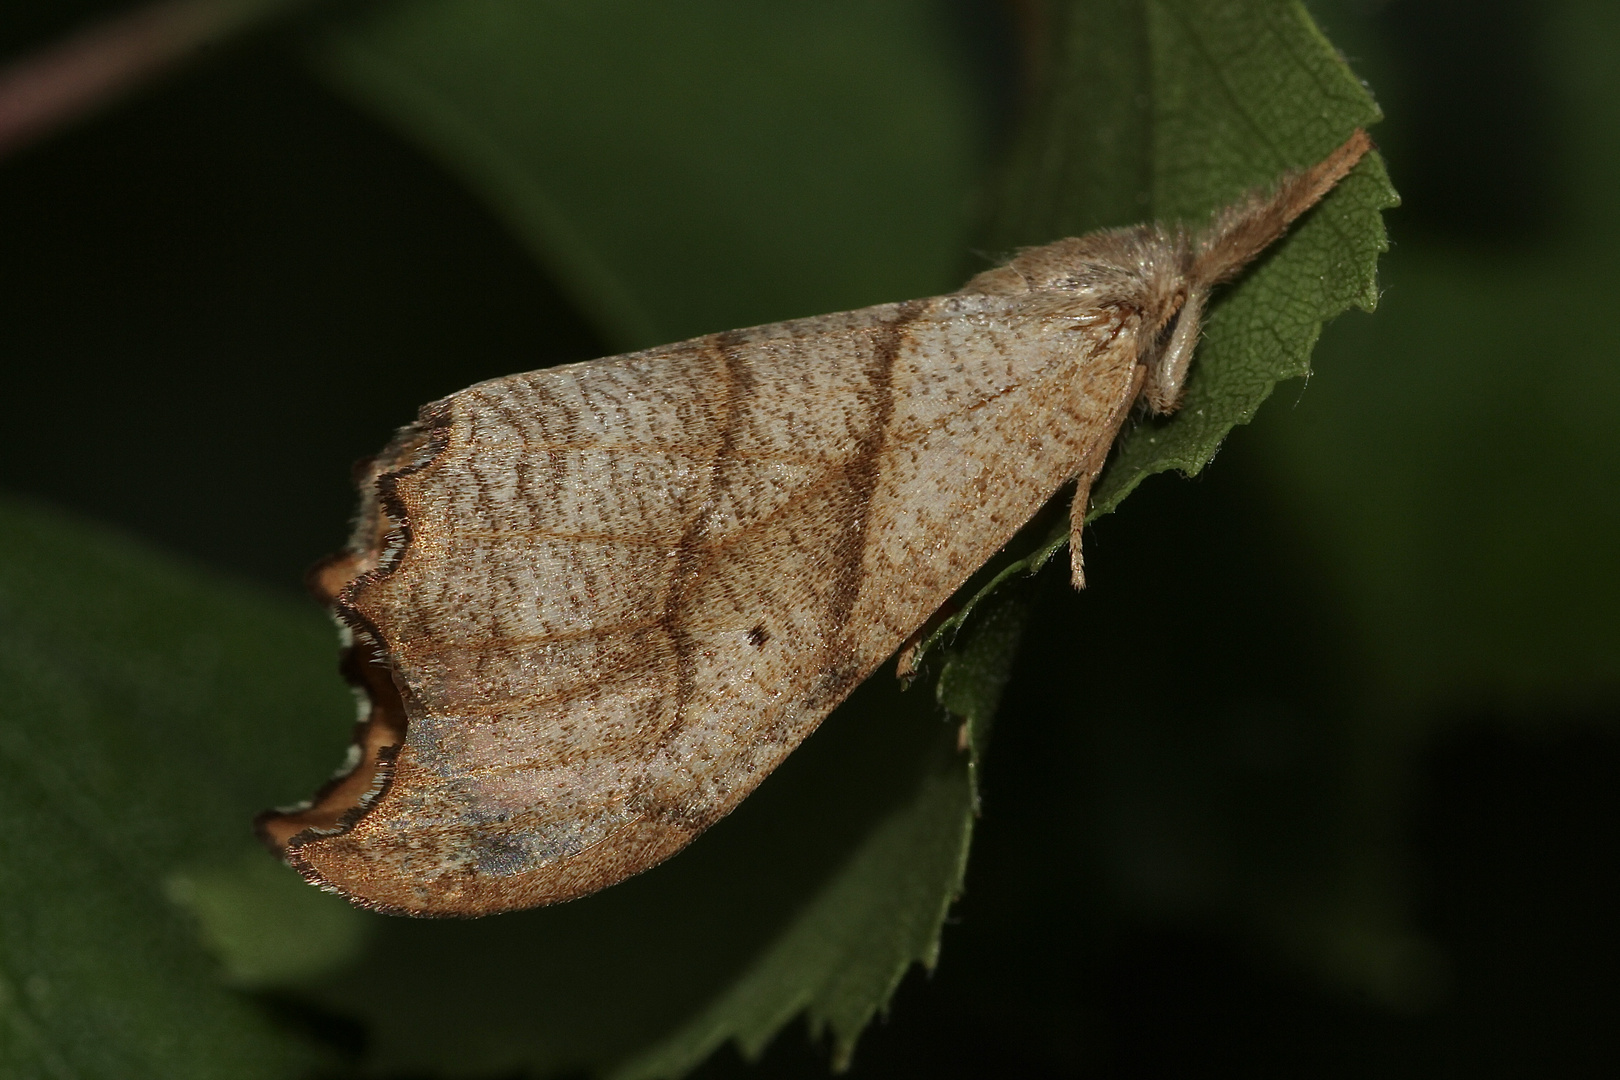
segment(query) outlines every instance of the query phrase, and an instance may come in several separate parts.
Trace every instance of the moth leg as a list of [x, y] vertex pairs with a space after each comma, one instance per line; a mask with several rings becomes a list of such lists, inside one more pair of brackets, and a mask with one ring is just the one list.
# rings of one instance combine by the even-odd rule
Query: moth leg
[[1128, 391], [1121, 397], [1113, 415], [1101, 429], [1108, 436], [1093, 443], [1075, 476], [1076, 490], [1070, 512], [1071, 581], [1075, 589], [1083, 589], [1085, 584], [1081, 541], [1081, 535], [1089, 507], [1090, 493], [1107, 460], [1116, 435], [1136, 401], [1151, 391], [1149, 366], [1139, 363], [1134, 370]]
[[1203, 308], [1207, 294], [1197, 289], [1188, 296], [1176, 318], [1170, 339], [1153, 365], [1143, 391], [1144, 400], [1154, 413], [1162, 415], [1176, 411], [1184, 394], [1187, 376], [1200, 335]]
[[1080, 479], [1070, 511], [1070, 537], [1069, 542], [1071, 565], [1071, 582], [1076, 591], [1085, 587], [1081, 541], [1083, 528], [1088, 507], [1092, 476], [1084, 474]]

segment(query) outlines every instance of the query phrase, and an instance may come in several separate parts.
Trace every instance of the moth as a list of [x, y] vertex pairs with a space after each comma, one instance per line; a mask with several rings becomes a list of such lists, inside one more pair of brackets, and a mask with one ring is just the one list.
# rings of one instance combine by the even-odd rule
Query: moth
[[1091, 486], [1133, 408], [1169, 414], [1180, 404], [1211, 289], [1238, 274], [1340, 181], [1372, 145], [1360, 130], [1322, 161], [1220, 211], [1200, 232], [1150, 225], [1103, 231], [1026, 250], [948, 295], [726, 332], [639, 352], [494, 379], [427, 405], [361, 473], [361, 506], [350, 545], [312, 575], [342, 629], [347, 677], [363, 692], [362, 716], [348, 765], [309, 802], [259, 816], [259, 836], [307, 879], [374, 910], [415, 915], [475, 916], [578, 898], [658, 864], [730, 811], [1046, 503], [1072, 482], [1071, 566], [1075, 587], [1083, 585], [1080, 534]]

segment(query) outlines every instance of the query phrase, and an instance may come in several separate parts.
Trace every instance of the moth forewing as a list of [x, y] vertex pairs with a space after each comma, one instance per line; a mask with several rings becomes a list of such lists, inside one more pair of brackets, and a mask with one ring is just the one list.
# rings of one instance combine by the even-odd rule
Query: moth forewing
[[664, 860], [729, 811], [1061, 488], [1075, 482], [1072, 565], [1081, 585], [1079, 533], [1090, 488], [1135, 404], [1170, 412], [1180, 400], [1209, 290], [1263, 250], [1341, 178], [1370, 145], [1360, 132], [1322, 163], [1226, 210], [1197, 238], [1152, 226], [1094, 234], [1027, 250], [951, 295], [728, 332], [637, 353], [492, 380], [425, 407], [365, 475], [361, 514], [349, 549], [316, 577], [351, 640], [347, 671], [371, 702], [357, 739], [360, 762], [303, 808], [261, 815], [260, 835], [309, 879], [376, 909], [422, 915], [477, 915], [581, 897]]

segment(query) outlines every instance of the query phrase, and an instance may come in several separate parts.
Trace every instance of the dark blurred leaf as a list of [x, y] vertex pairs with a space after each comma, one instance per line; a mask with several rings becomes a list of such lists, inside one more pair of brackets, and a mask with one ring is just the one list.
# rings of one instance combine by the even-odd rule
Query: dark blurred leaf
[[1378, 319], [1354, 322], [1330, 343], [1332, 358], [1345, 357], [1342, 372], [1313, 386], [1296, 411], [1265, 427], [1264, 467], [1309, 525], [1310, 540], [1324, 555], [1334, 593], [1354, 621], [1373, 681], [1368, 693], [1416, 714], [1478, 707], [1582, 708], [1620, 684], [1620, 500], [1615, 499], [1620, 451], [1615, 439], [1620, 363], [1606, 338], [1577, 335], [1557, 342], [1509, 331], [1521, 312], [1599, 310], [1619, 282], [1611, 257], [1482, 259], [1458, 253], [1410, 251], [1389, 270], [1389, 300]]
[[0, 875], [0, 1073], [44, 1077], [292, 1077], [321, 1061], [315, 1050], [274, 1027], [251, 1003], [223, 987], [194, 930], [165, 897], [174, 877], [194, 863], [239, 857], [253, 847], [243, 828], [253, 810], [330, 762], [349, 703], [330, 677], [330, 634], [317, 614], [203, 577], [124, 542], [12, 502], [0, 503], [0, 828], [6, 837]]
[[335, 82], [387, 118], [482, 193], [612, 341], [628, 350], [707, 332], [949, 290], [959, 269], [984, 140], [978, 80], [947, 6], [925, 0], [762, 5], [744, 0], [692, 0], [658, 4], [612, 0], [582, 5], [545, 0], [411, 0], [386, 5], [330, 38], [318, 57]]

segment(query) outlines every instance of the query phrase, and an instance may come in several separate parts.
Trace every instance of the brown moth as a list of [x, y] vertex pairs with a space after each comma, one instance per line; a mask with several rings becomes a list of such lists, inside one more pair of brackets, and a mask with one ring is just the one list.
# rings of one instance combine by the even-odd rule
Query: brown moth
[[369, 700], [348, 768], [308, 804], [260, 816], [260, 836], [308, 879], [375, 910], [418, 915], [474, 916], [578, 898], [660, 863], [729, 812], [1061, 488], [1074, 482], [1071, 551], [1074, 585], [1081, 586], [1080, 532], [1090, 488], [1134, 406], [1168, 414], [1178, 407], [1211, 288], [1237, 274], [1343, 177], [1371, 146], [1360, 130], [1323, 161], [1221, 211], [1197, 234], [1150, 225], [1095, 233], [1027, 250], [949, 295], [721, 333], [645, 351], [487, 381], [431, 404], [364, 470], [359, 520], [349, 549], [316, 571], [316, 584], [344, 629], [347, 673]]

